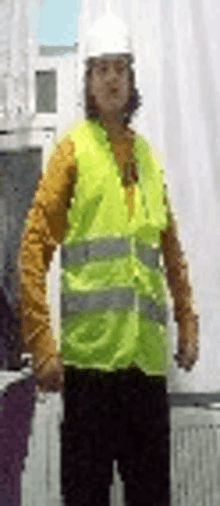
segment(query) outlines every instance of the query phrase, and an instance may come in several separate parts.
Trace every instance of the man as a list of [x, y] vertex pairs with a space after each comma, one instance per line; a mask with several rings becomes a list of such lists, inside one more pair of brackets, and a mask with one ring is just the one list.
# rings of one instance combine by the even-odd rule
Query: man
[[[127, 29], [119, 19], [110, 14], [98, 20], [88, 35], [85, 99], [87, 120], [70, 130], [51, 157], [45, 174], [40, 182], [22, 239], [19, 257], [20, 297], [20, 316], [23, 339], [33, 354], [34, 370], [39, 390], [61, 390], [64, 394], [65, 409], [62, 430], [62, 489], [66, 505], [108, 505], [113, 457], [117, 459], [125, 486], [127, 506], [152, 504], [169, 506], [169, 406], [166, 390], [166, 376], [170, 363], [168, 334], [166, 316], [166, 296], [163, 283], [164, 272], [159, 263], [160, 246], [163, 253], [167, 280], [174, 300], [174, 311], [179, 333], [179, 352], [175, 359], [188, 371], [198, 358], [198, 319], [193, 310], [186, 266], [179, 244], [161, 169], [151, 146], [128, 126], [132, 115], [139, 106], [140, 98], [134, 84], [135, 77], [131, 65], [133, 61]], [[59, 355], [51, 333], [46, 297], [45, 276], [57, 244], [63, 244], [62, 273], [62, 317], [61, 352]]]

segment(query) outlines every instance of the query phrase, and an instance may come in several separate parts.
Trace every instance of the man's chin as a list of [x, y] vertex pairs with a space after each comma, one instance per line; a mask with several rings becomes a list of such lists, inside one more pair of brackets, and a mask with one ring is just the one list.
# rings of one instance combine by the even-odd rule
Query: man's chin
[[103, 111], [102, 110], [101, 116], [102, 114], [103, 118], [115, 120], [122, 120], [123, 118], [124, 112], [122, 112], [122, 110], [115, 107], [113, 108], [115, 109], [110, 109]]

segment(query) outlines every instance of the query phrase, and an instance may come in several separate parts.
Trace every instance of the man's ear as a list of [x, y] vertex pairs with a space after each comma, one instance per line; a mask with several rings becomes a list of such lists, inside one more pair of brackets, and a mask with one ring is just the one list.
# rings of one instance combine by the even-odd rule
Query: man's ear
[[91, 97], [92, 93], [92, 71], [87, 77], [88, 83], [89, 94]]

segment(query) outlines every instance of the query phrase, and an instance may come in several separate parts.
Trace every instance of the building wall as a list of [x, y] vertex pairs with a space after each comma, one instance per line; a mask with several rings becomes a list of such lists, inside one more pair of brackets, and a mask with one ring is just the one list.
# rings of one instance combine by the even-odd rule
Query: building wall
[[28, 92], [29, 43], [30, 42], [29, 25], [29, 19], [28, 15], [29, 9], [29, 4], [28, 0], [2, 0], [0, 4], [1, 21], [0, 40], [0, 114], [5, 113], [10, 118], [18, 117], [22, 119], [22, 115], [27, 114]]
[[[47, 48], [51, 51], [46, 51], [47, 47], [39, 48], [39, 53], [35, 61], [34, 71], [35, 73], [35, 81], [34, 86], [31, 90], [31, 94], [30, 101], [34, 102], [35, 106], [35, 112], [32, 124], [33, 128], [40, 127], [52, 127], [56, 128], [57, 134], [59, 136], [66, 125], [75, 119], [76, 115], [76, 73], [77, 53], [72, 49], [72, 53], [67, 47], [66, 49], [67, 53], [59, 54], [62, 50], [58, 47], [53, 47], [53, 52], [51, 48]], [[56, 108], [56, 113], [45, 112], [43, 113], [37, 111], [36, 97], [37, 93], [36, 86], [36, 71], [56, 71], [56, 87], [57, 91]], [[48, 56], [48, 52], [53, 53]], [[40, 54], [44, 51], [44, 55]]]

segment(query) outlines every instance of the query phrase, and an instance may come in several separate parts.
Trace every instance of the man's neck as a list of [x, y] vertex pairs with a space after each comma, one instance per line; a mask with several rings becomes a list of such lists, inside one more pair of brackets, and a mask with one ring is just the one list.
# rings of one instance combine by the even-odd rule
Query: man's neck
[[113, 120], [105, 117], [101, 119], [100, 123], [104, 126], [105, 126], [107, 132], [110, 137], [121, 136], [122, 136], [125, 134], [126, 128], [123, 121], [119, 121], [116, 119]]

